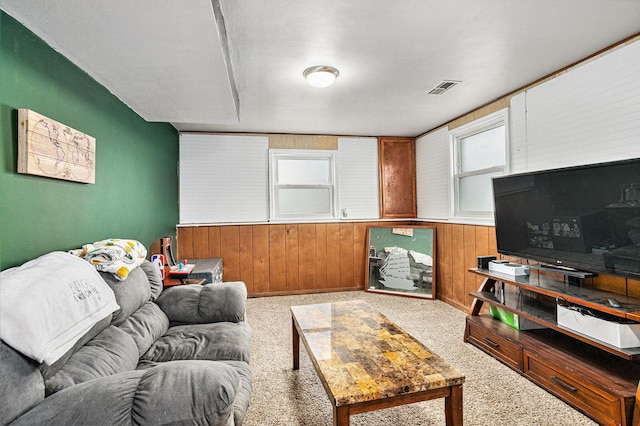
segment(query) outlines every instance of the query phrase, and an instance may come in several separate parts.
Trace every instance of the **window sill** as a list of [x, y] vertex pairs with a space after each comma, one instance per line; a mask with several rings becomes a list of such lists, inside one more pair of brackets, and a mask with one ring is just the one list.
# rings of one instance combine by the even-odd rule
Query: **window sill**
[[279, 220], [264, 221], [244, 222], [222, 222], [200, 223], [181, 223], [177, 225], [178, 228], [216, 226], [229, 226], [252, 225], [268, 225], [291, 224], [314, 223], [336, 223], [387, 222], [397, 222], [418, 221], [421, 219], [411, 218], [392, 219], [370, 218], [366, 219], [362, 218], [347, 218], [343, 219], [301, 219]]
[[495, 225], [494, 218], [470, 218], [454, 217], [456, 218], [440, 219], [420, 218], [414, 219], [415, 221], [428, 222], [441, 223], [462, 224], [466, 225], [489, 226], [494, 227]]

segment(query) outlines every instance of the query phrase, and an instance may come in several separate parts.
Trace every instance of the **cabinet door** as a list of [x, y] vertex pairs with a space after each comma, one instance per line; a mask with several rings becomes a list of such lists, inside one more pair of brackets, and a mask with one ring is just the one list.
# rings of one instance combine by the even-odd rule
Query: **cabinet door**
[[415, 138], [402, 138], [380, 137], [378, 143], [380, 183], [380, 206], [381, 218], [415, 218], [417, 214], [416, 201], [415, 144]]

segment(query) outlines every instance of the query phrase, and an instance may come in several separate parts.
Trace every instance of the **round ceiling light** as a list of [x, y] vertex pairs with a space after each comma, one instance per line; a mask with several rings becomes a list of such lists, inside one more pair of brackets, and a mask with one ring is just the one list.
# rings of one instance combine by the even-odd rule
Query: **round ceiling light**
[[338, 70], [332, 67], [326, 66], [314, 66], [308, 68], [303, 72], [303, 76], [305, 77], [309, 84], [313, 86], [322, 88], [330, 86], [335, 81], [339, 74]]

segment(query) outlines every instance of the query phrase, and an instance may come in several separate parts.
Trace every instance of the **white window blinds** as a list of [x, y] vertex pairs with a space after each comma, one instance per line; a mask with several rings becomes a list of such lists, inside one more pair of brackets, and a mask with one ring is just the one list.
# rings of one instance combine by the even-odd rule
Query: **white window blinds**
[[181, 134], [180, 139], [179, 185], [180, 189], [180, 224], [198, 224], [228, 222], [263, 222], [268, 220], [269, 203], [268, 196], [268, 138], [264, 136], [250, 136], [195, 134]]
[[528, 171], [632, 158], [640, 156], [640, 48], [640, 42], [635, 42], [577, 67], [564, 74], [533, 88], [526, 93], [526, 143], [527, 167]]
[[450, 204], [450, 153], [448, 131], [447, 126], [416, 139], [416, 182], [418, 219], [445, 219], [449, 218]]
[[378, 156], [378, 143], [377, 138], [339, 138], [338, 143], [339, 206], [340, 208], [339, 215], [341, 219], [379, 219]]

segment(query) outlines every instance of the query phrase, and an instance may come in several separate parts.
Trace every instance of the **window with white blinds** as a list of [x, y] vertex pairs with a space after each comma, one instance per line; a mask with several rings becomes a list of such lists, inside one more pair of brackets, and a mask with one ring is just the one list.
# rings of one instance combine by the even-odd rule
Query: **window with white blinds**
[[508, 110], [506, 108], [449, 131], [452, 147], [452, 171], [453, 177], [451, 194], [453, 199], [451, 216], [461, 219], [493, 221], [493, 201], [492, 178], [503, 175], [507, 169], [508, 135]]
[[269, 207], [268, 166], [268, 136], [247, 136], [200, 134], [181, 134], [180, 139], [179, 158], [180, 214], [180, 224], [263, 222], [268, 220]]
[[378, 158], [378, 143], [377, 138], [352, 138], [338, 138], [338, 154], [339, 196], [340, 218], [345, 219], [376, 219], [380, 217], [379, 211]]
[[416, 177], [417, 211], [418, 218], [425, 219], [438, 219], [445, 220], [449, 218], [450, 202], [450, 155], [448, 127], [443, 128], [416, 139]]
[[461, 223], [489, 224], [492, 220], [492, 195], [491, 176], [503, 174], [507, 160], [508, 116], [506, 108], [451, 131], [444, 127], [416, 139], [416, 175], [417, 215], [419, 219], [434, 220], [450, 220]]

